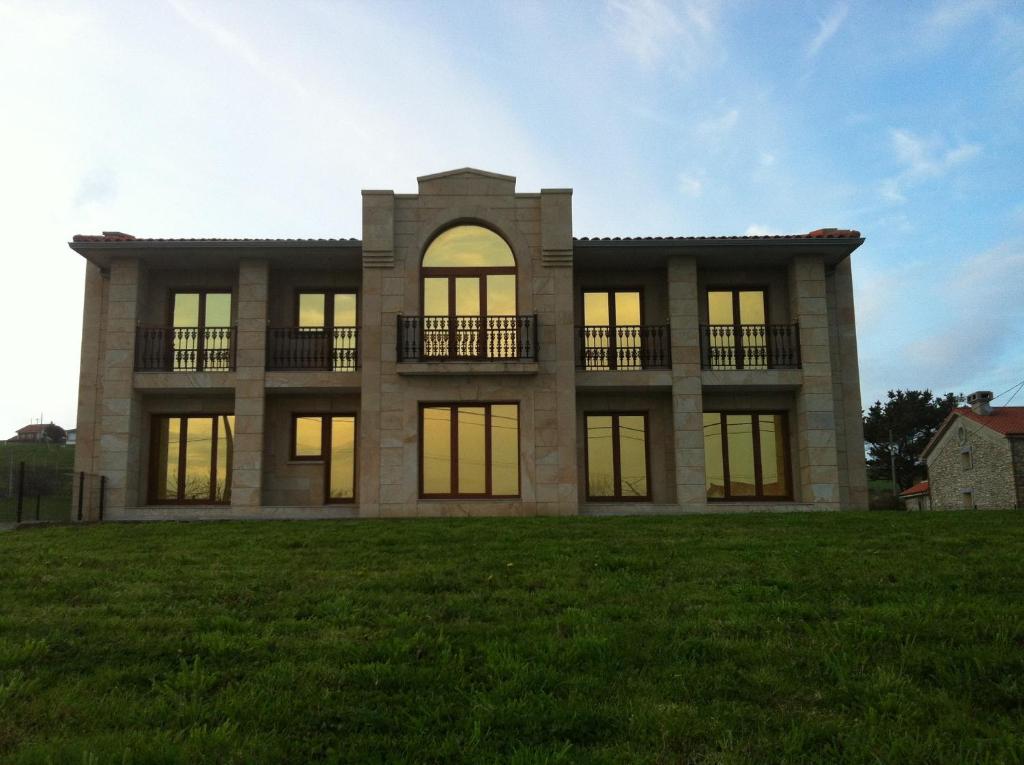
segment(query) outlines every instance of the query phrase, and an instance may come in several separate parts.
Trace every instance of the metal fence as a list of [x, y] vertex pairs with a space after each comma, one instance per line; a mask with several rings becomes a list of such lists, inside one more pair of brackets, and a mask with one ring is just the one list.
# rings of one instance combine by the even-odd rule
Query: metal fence
[[105, 480], [103, 476], [71, 470], [63, 466], [41, 462], [30, 462], [22, 460], [4, 465], [0, 481], [0, 523], [67, 522], [74, 520], [102, 520], [105, 489]]

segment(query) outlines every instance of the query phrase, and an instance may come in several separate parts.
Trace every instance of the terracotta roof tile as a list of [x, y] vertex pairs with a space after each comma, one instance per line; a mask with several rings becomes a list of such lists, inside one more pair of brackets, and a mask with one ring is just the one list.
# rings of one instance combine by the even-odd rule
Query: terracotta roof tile
[[1024, 435], [1024, 406], [1017, 407], [993, 407], [991, 415], [977, 415], [968, 407], [959, 407], [953, 411], [972, 421], [983, 425], [1003, 435]]
[[929, 483], [927, 480], [916, 484], [901, 492], [899, 496], [902, 497], [908, 497], [929, 492]]
[[238, 243], [279, 243], [284, 244], [299, 243], [322, 242], [352, 244], [360, 244], [362, 240], [354, 238], [305, 238], [301, 239], [291, 238], [143, 238], [116, 231], [105, 231], [98, 235], [77, 234], [73, 236], [73, 242], [80, 243], [137, 242], [168, 243], [200, 243], [215, 242]]
[[860, 231], [855, 230], [828, 228], [822, 228], [803, 234], [771, 235], [696, 236], [654, 236], [632, 237], [583, 237], [573, 238], [578, 242], [628, 242], [651, 241], [678, 242], [701, 240], [751, 241], [774, 240], [827, 239], [856, 239], [861, 237]]

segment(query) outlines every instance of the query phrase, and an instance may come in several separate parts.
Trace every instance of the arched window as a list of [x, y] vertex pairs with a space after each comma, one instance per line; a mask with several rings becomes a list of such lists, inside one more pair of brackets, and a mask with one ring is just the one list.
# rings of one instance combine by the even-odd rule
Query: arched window
[[464, 224], [447, 229], [433, 239], [424, 254], [422, 262], [423, 355], [437, 358], [515, 358], [520, 354], [517, 314], [517, 272], [515, 258], [507, 242], [494, 231], [479, 225]]

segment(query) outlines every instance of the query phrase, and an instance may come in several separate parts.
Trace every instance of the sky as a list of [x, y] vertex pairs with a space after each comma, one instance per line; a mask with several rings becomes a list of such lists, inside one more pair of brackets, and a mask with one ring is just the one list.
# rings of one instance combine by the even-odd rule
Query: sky
[[67, 2], [0, 0], [0, 225], [4, 238], [0, 284], [0, 438], [39, 416], [70, 428], [75, 419], [85, 263], [66, 246], [73, 234], [117, 230], [141, 236], [359, 237], [362, 188], [416, 192], [415, 177], [465, 165], [517, 176], [519, 191], [572, 187], [576, 236], [800, 233], [821, 227], [858, 228], [868, 240], [853, 256], [864, 407], [893, 388], [1001, 392], [1024, 378], [1024, 8], [1020, 1], [816, 2], [593, 0], [586, 2], [221, 2], [217, 0], [155, 0]]

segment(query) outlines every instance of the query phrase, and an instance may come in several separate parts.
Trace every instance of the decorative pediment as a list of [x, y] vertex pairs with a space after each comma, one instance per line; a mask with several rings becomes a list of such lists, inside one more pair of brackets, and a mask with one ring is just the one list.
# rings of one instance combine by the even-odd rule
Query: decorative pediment
[[504, 175], [468, 167], [417, 177], [419, 193], [423, 195], [502, 195], [515, 193], [516, 177]]

